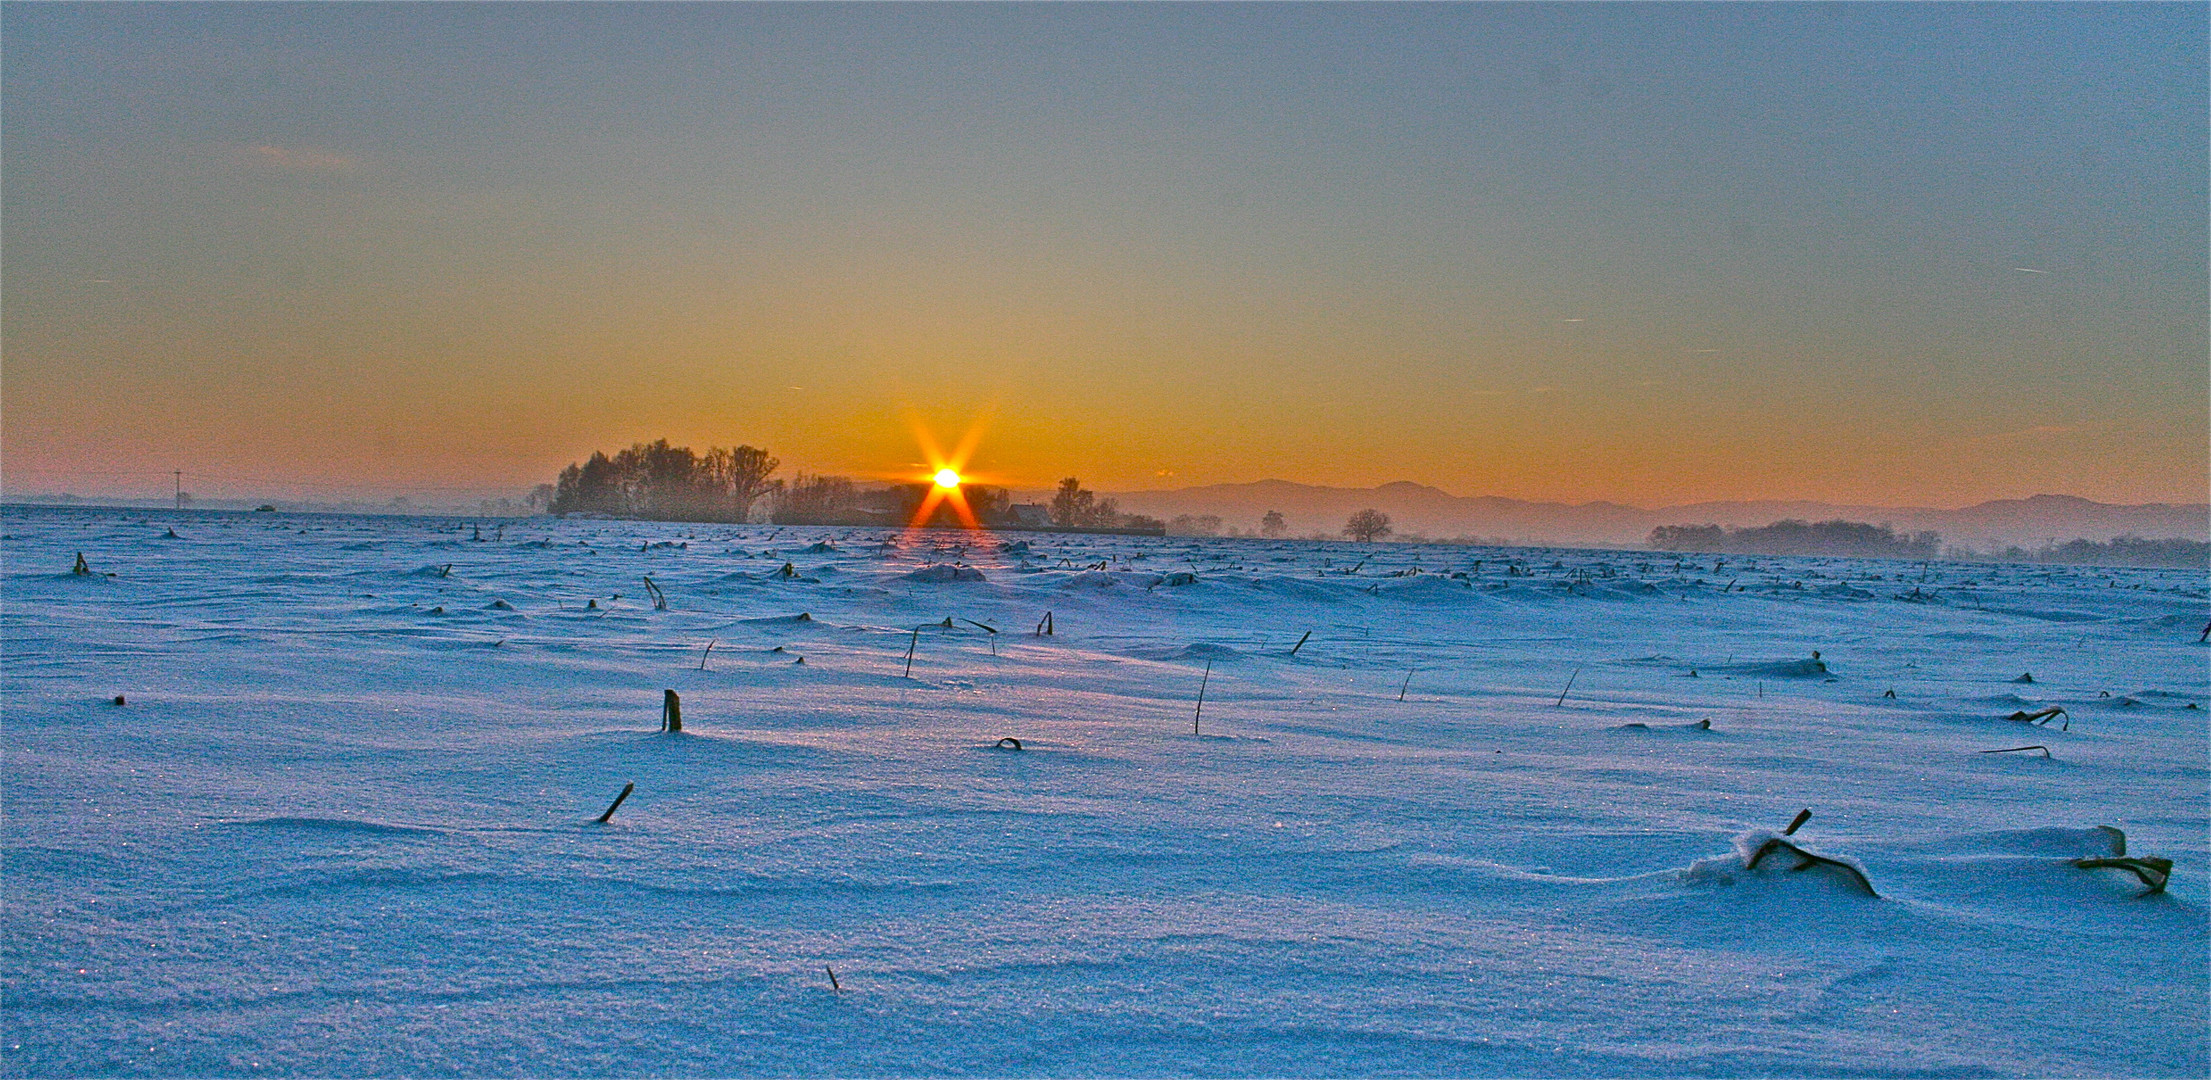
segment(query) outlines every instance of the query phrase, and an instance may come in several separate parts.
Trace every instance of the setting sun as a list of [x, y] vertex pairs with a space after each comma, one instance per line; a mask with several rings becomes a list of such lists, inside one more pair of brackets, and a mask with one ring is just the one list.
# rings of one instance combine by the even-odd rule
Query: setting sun
[[943, 468], [935, 473], [933, 479], [937, 486], [948, 490], [958, 488], [961, 482], [961, 478], [957, 472], [950, 468]]

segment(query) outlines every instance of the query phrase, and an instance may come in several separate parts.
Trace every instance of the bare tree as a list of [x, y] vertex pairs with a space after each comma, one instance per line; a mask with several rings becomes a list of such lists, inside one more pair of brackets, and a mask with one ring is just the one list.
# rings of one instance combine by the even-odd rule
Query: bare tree
[[729, 492], [735, 514], [734, 521], [747, 521], [752, 505], [773, 486], [768, 479], [776, 470], [781, 462], [763, 449], [741, 445], [728, 453], [727, 461]]
[[777, 524], [820, 524], [848, 513], [858, 504], [858, 492], [852, 480], [842, 476], [810, 475], [800, 472], [795, 479], [779, 496], [773, 518]]
[[1093, 524], [1096, 513], [1095, 493], [1081, 487], [1078, 477], [1069, 477], [1061, 480], [1051, 504], [1051, 515], [1055, 524], [1064, 527], [1075, 527]]
[[1359, 542], [1371, 542], [1390, 535], [1393, 531], [1390, 518], [1386, 513], [1371, 508], [1360, 511], [1351, 516], [1342, 530], [1346, 535]]

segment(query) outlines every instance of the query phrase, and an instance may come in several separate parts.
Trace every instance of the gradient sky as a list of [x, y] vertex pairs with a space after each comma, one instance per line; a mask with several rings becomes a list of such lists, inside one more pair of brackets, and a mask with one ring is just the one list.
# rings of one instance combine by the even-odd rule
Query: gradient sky
[[917, 466], [916, 419], [947, 443], [987, 417], [974, 470], [1021, 487], [1075, 474], [1104, 491], [1276, 478], [1352, 486], [1411, 479], [1461, 493], [1651, 505], [1733, 497], [1945, 505], [2053, 491], [2118, 502], [2203, 500], [2209, 451], [2205, 5], [938, 6], [8, 5], [2, 9], [0, 462], [9, 492], [164, 493], [173, 467], [203, 496], [519, 492], [588, 452], [641, 440], [765, 445], [795, 469], [884, 477]]

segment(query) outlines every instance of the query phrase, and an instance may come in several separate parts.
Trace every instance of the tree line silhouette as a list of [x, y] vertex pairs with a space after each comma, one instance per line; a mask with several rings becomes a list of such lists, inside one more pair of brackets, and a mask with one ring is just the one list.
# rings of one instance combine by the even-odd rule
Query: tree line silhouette
[[620, 517], [703, 522], [744, 522], [757, 502], [782, 486], [769, 478], [781, 463], [764, 449], [741, 445], [733, 449], [712, 447], [702, 455], [663, 439], [650, 443], [637, 443], [612, 455], [597, 451], [581, 464], [571, 464], [558, 475], [548, 509], [555, 514], [597, 513]]
[[1852, 557], [1930, 559], [1939, 556], [1941, 535], [1931, 531], [1900, 535], [1888, 526], [1838, 520], [1814, 523], [1793, 519], [1751, 528], [1724, 528], [1716, 524], [1661, 526], [1651, 531], [1648, 547], [1665, 551], [1769, 555], [1826, 555]]
[[[2015, 546], [1988, 553], [1985, 557], [2004, 561], [2070, 564], [2211, 569], [2211, 543], [2182, 538], [2147, 539], [2133, 536], [2121, 536], [2106, 542], [2076, 539], [2031, 550]], [[1957, 551], [1954, 555], [1969, 555], [1974, 553]]]

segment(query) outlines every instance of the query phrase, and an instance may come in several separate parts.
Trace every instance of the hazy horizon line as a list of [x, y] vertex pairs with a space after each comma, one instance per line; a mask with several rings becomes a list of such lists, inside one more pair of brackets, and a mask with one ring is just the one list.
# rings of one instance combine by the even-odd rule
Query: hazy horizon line
[[[1389, 487], [1415, 488], [1457, 501], [1493, 499], [1530, 506], [1554, 506], [1573, 509], [1602, 506], [1647, 513], [1701, 506], [1752, 506], [1764, 504], [1797, 504], [1849, 509], [1956, 511], [1992, 504], [2058, 498], [2114, 507], [2211, 507], [2211, 501], [2114, 501], [2070, 492], [2046, 490], [1953, 503], [1857, 501], [1809, 496], [1771, 496], [1685, 499], [1673, 501], [1627, 502], [1606, 498], [1580, 500], [1458, 493], [1439, 485], [1403, 479], [1363, 486], [1319, 483], [1268, 477], [1249, 481], [1225, 481], [1168, 487], [1098, 489], [1099, 496], [1118, 497], [1176, 494], [1214, 489], [1254, 488], [1275, 483], [1314, 492], [1379, 493]], [[312, 494], [257, 492], [185, 492], [196, 503], [278, 501], [315, 505], [392, 505], [400, 502], [452, 506], [502, 499], [520, 503], [534, 487], [433, 485], [372, 487], [268, 479], [259, 481], [279, 487], [328, 486], [328, 493]], [[5, 481], [5, 470], [0, 470], [0, 504], [74, 501], [85, 505], [163, 503], [172, 497], [164, 492], [126, 493], [113, 490], [17, 489]], [[988, 483], [1020, 496], [1050, 495], [1053, 487]], [[864, 485], [891, 486], [911, 480], [852, 477]]]

